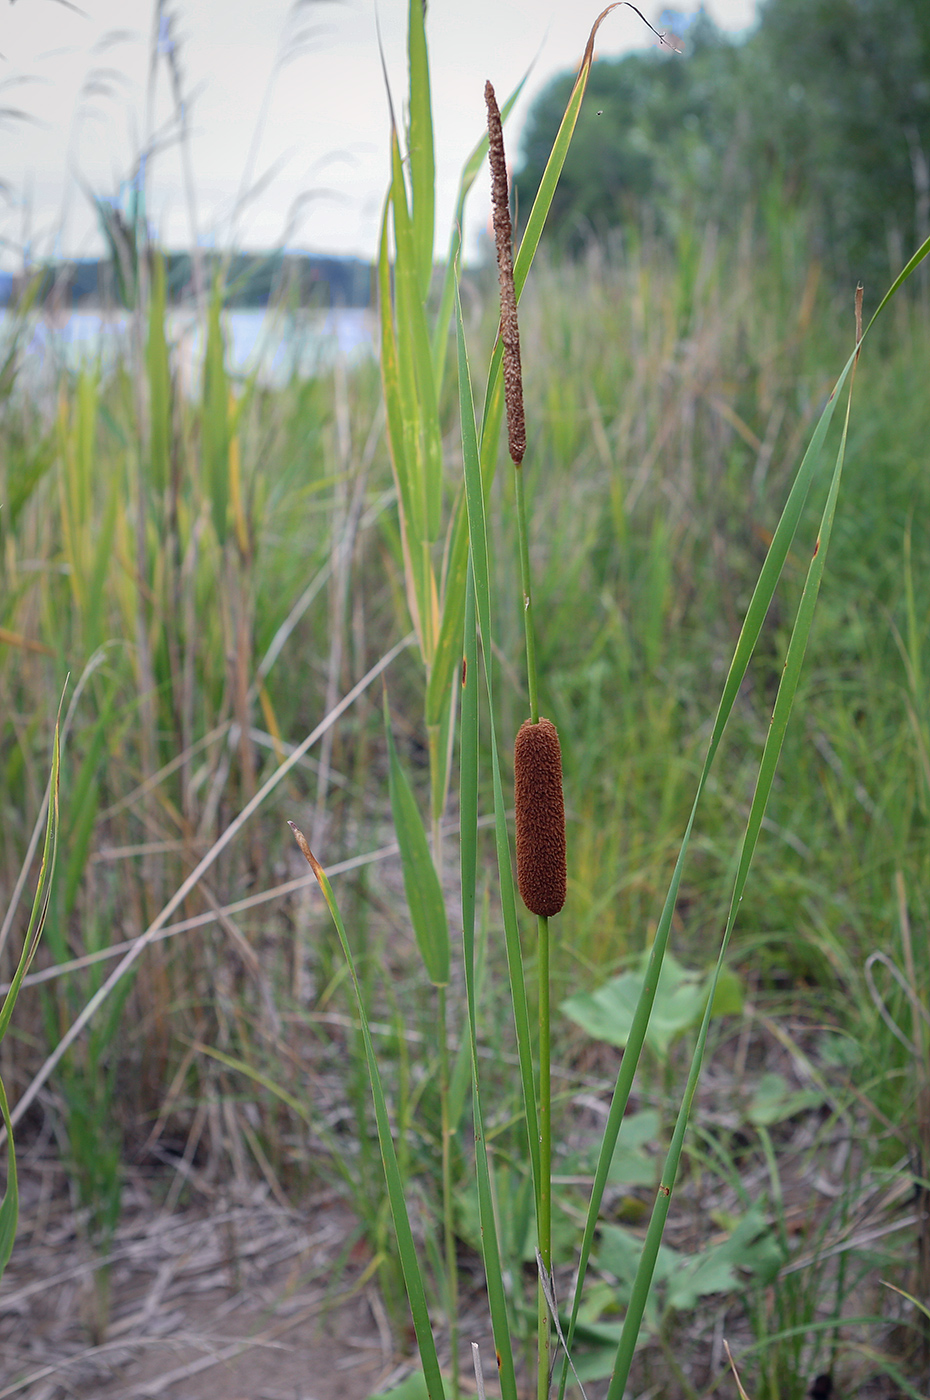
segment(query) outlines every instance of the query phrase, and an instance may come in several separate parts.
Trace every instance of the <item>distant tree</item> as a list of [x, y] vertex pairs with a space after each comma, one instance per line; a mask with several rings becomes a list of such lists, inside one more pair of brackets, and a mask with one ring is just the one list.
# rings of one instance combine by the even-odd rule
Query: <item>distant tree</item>
[[[693, 32], [687, 58], [663, 49], [595, 62], [565, 169], [553, 203], [549, 226], [555, 243], [572, 252], [619, 225], [644, 218], [666, 233], [682, 214], [683, 205], [703, 202], [711, 175], [711, 153], [727, 140], [725, 114], [735, 54], [708, 20], [701, 19]], [[522, 160], [515, 184], [520, 215], [528, 213], [573, 85], [573, 73], [555, 77], [538, 98], [529, 114], [522, 141]]]
[[[887, 274], [888, 262], [906, 256], [930, 231], [930, 0], [767, 0], [757, 28], [743, 43], [729, 42], [703, 17], [689, 34], [688, 52], [680, 57], [660, 51], [596, 63], [550, 221], [550, 239], [570, 252], [622, 225], [638, 222], [671, 237], [694, 219], [729, 225], [751, 207], [773, 210], [772, 192], [809, 210], [820, 253], [843, 277]], [[516, 186], [520, 213], [529, 209], [571, 87], [571, 75], [555, 79], [536, 101], [526, 125]]]
[[[908, 255], [930, 232], [930, 2], [926, 0], [768, 0], [753, 46], [762, 54], [773, 75], [768, 89], [778, 97], [775, 116], [780, 154], [802, 191], [814, 204], [823, 238], [851, 273], [865, 275], [880, 261], [886, 269], [889, 243], [901, 245], [896, 256]], [[765, 115], [755, 107], [755, 124], [760, 127]]]

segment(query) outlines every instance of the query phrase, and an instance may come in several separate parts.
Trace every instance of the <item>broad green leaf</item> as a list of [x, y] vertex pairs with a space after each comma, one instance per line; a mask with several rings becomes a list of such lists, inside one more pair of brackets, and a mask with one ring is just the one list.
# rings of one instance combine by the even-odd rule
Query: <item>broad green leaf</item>
[[[648, 1155], [643, 1149], [648, 1145], [658, 1143], [661, 1129], [660, 1117], [657, 1111], [650, 1109], [627, 1115], [624, 1121], [622, 1140], [618, 1142], [610, 1167], [609, 1181], [626, 1186], [655, 1186], [660, 1165], [656, 1157]], [[560, 1166], [560, 1172], [566, 1175], [594, 1172], [598, 1149], [593, 1145], [588, 1151], [568, 1157]]]
[[815, 1090], [792, 1091], [783, 1076], [773, 1071], [763, 1075], [756, 1086], [746, 1112], [747, 1121], [754, 1126], [768, 1127], [788, 1120], [799, 1113], [823, 1104], [823, 1095]]
[[[748, 1275], [763, 1286], [771, 1282], [784, 1262], [784, 1254], [760, 1206], [754, 1206], [739, 1222], [726, 1240], [696, 1255], [683, 1254], [665, 1245], [659, 1247], [653, 1277], [656, 1290], [651, 1296], [644, 1320], [651, 1331], [656, 1328], [666, 1310], [689, 1311], [695, 1308], [701, 1298], [719, 1293], [731, 1293], [741, 1287]], [[641, 1238], [622, 1227], [604, 1224], [602, 1228], [597, 1251], [597, 1267], [614, 1275], [620, 1286], [616, 1302], [628, 1306], [640, 1262], [643, 1246]]]
[[423, 1372], [418, 1371], [408, 1377], [396, 1387], [388, 1391], [370, 1395], [367, 1400], [429, 1400], [429, 1392]]
[[397, 1386], [389, 1391], [381, 1392], [369, 1396], [367, 1400], [429, 1400], [429, 1393], [424, 1373], [419, 1371], [412, 1374]]
[[[646, 1041], [655, 1052], [664, 1056], [675, 1039], [701, 1019], [706, 1003], [711, 978], [684, 969], [670, 953], [665, 955], [660, 973], [651, 1016], [646, 1033]], [[574, 995], [561, 1004], [561, 1010], [594, 1038], [623, 1048], [627, 1045], [646, 978], [646, 964], [641, 970], [619, 975], [594, 992]], [[731, 973], [727, 983], [715, 1000], [715, 1015], [738, 1012], [742, 1004], [738, 982]]]
[[765, 1286], [772, 1282], [785, 1261], [785, 1256], [772, 1228], [759, 1206], [754, 1206], [722, 1243], [684, 1261], [669, 1273], [666, 1294], [666, 1306], [685, 1312], [694, 1308], [701, 1297], [740, 1290], [748, 1275], [757, 1285]]

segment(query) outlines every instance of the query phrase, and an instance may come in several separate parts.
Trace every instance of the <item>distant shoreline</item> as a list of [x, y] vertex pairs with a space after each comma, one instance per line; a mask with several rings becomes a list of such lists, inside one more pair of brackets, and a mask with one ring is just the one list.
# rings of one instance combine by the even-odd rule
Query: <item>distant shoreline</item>
[[[352, 364], [376, 355], [375, 315], [370, 307], [313, 308], [239, 307], [222, 312], [225, 365], [232, 380], [240, 381], [254, 374], [264, 387], [281, 387], [293, 377], [308, 378], [328, 371], [337, 360]], [[20, 375], [30, 392], [41, 396], [56, 389], [61, 372], [74, 373], [89, 369], [105, 378], [124, 360], [133, 313], [123, 308], [96, 309], [89, 306], [33, 309], [25, 318], [0, 305], [0, 348], [8, 327], [20, 335]], [[187, 395], [196, 394], [202, 377], [205, 342], [204, 319], [193, 305], [168, 307], [164, 325], [173, 374], [180, 389]]]
[[[232, 309], [258, 309], [273, 305], [304, 309], [366, 308], [372, 304], [373, 266], [362, 258], [316, 255], [284, 251], [226, 254], [210, 250], [201, 252], [196, 261], [189, 251], [163, 253], [167, 304], [173, 307], [187, 305], [194, 299], [198, 276], [207, 293], [221, 277], [224, 287], [223, 304]], [[130, 307], [137, 295], [138, 269], [130, 265], [117, 267], [111, 258], [71, 259], [39, 264], [17, 273], [0, 272], [0, 308], [14, 308], [32, 291], [32, 307], [103, 312]]]

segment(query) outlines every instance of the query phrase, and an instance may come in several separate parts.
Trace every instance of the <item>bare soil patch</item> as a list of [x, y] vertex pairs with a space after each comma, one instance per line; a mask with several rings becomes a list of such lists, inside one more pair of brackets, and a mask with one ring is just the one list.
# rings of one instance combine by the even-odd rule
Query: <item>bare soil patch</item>
[[[122, 1214], [106, 1268], [89, 1247], [58, 1159], [38, 1147], [21, 1151], [21, 1223], [13, 1258], [0, 1287], [0, 1400], [157, 1400], [360, 1400], [389, 1387], [414, 1368], [409, 1327], [393, 1327], [381, 1299], [369, 1244], [354, 1240], [357, 1220], [335, 1192], [324, 1191], [287, 1208], [264, 1183], [210, 1181], [192, 1205], [172, 1209], [164, 1204], [164, 1180], [133, 1168], [127, 1176]], [[723, 1343], [750, 1357], [785, 1328], [812, 1329], [790, 1390], [804, 1394], [824, 1365], [816, 1340], [835, 1315], [837, 1270], [843, 1260], [852, 1281], [843, 1302], [835, 1393], [845, 1400], [896, 1400], [902, 1392], [883, 1366], [883, 1352], [906, 1374], [915, 1372], [914, 1335], [895, 1331], [907, 1311], [904, 1300], [881, 1285], [884, 1278], [908, 1283], [919, 1226], [907, 1164], [875, 1176], [860, 1163], [864, 1121], [835, 1118], [828, 1073], [817, 1062], [820, 1030], [799, 1021], [756, 1018], [722, 1038], [709, 1058], [694, 1108], [694, 1133], [704, 1144], [677, 1183], [665, 1243], [688, 1257], [726, 1238], [725, 1224], [759, 1201], [789, 1241], [778, 1284], [759, 1299], [768, 1315], [751, 1326], [746, 1305], [751, 1287], [705, 1297], [694, 1313], [676, 1315], [669, 1340], [681, 1364], [672, 1377], [654, 1340], [642, 1348], [636, 1391], [680, 1400], [682, 1375], [698, 1396], [735, 1393]], [[583, 1064], [561, 1074], [572, 1091], [573, 1149], [597, 1141], [606, 1112], [617, 1052], [591, 1044]], [[470, 1341], [480, 1342], [486, 1372], [494, 1366], [478, 1260], [462, 1244], [461, 1336], [464, 1390], [471, 1391]], [[786, 1107], [768, 1127], [777, 1169], [761, 1154], [747, 1117], [766, 1075], [778, 1073], [788, 1095], [817, 1090]], [[619, 1184], [607, 1189], [603, 1218], [624, 1222], [638, 1200], [644, 1222], [654, 1192]], [[562, 1267], [556, 1283], [563, 1300], [571, 1288], [571, 1268]], [[604, 1396], [606, 1381], [587, 1385], [589, 1400]], [[535, 1287], [527, 1264], [526, 1294]]]
[[[408, 1364], [397, 1352], [382, 1302], [362, 1260], [342, 1261], [354, 1221], [339, 1199], [328, 1193], [309, 1201], [301, 1212], [287, 1212], [256, 1191], [255, 1198], [166, 1213], [157, 1207], [141, 1178], [130, 1181], [106, 1276], [82, 1237], [55, 1162], [28, 1163], [22, 1175], [23, 1208], [20, 1234], [0, 1292], [0, 1396], [36, 1400], [88, 1397], [97, 1400], [221, 1400], [360, 1400], [402, 1375]], [[100, 1326], [101, 1294], [109, 1288], [109, 1307], [105, 1329]]]

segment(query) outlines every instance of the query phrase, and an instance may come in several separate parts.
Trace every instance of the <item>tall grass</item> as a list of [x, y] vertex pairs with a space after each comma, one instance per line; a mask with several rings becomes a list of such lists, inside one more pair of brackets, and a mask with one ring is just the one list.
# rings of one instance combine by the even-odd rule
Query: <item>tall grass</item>
[[[719, 246], [710, 234], [673, 253], [641, 243], [570, 269], [538, 260], [541, 225], [583, 92], [585, 67], [515, 265], [524, 351], [527, 448], [521, 467], [499, 467], [503, 396], [489, 276], [456, 268], [457, 231], [443, 281], [434, 286], [432, 131], [423, 7], [410, 4], [410, 127], [391, 132], [391, 178], [377, 275], [381, 298], [380, 368], [343, 369], [271, 394], [226, 372], [219, 285], [209, 306], [205, 377], [192, 399], [174, 381], [157, 256], [125, 369], [64, 377], [52, 412], [11, 385], [3, 410], [2, 769], [5, 888], [12, 891], [43, 795], [56, 689], [69, 668], [81, 681], [62, 761], [62, 864], [47, 923], [52, 966], [26, 978], [12, 1030], [36, 1036], [1, 1065], [20, 1121], [52, 1075], [63, 1099], [71, 1172], [98, 1208], [100, 1249], [128, 1153], [242, 1178], [259, 1171], [275, 1193], [298, 1192], [309, 1168], [342, 1175], [390, 1289], [403, 1271], [430, 1393], [458, 1392], [461, 1240], [481, 1247], [503, 1394], [516, 1395], [534, 1345], [537, 1394], [546, 1394], [563, 1333], [578, 1367], [610, 1348], [611, 1396], [622, 1394], [640, 1335], [657, 1337], [674, 1375], [671, 1316], [703, 1294], [680, 1286], [661, 1318], [648, 1298], [668, 1295], [662, 1229], [682, 1162], [713, 995], [657, 1078], [634, 1076], [666, 947], [713, 979], [729, 954], [757, 1001], [817, 987], [815, 1009], [857, 1040], [845, 1059], [858, 1099], [831, 1088], [838, 1132], [868, 1118], [885, 1137], [863, 1170], [903, 1170], [925, 1141], [926, 1105], [907, 1077], [923, 1060], [921, 944], [907, 933], [926, 916], [925, 531], [920, 533], [927, 327], [910, 307], [868, 333], [852, 418], [840, 433], [855, 344], [851, 300], [833, 304], [797, 242]], [[572, 1175], [558, 1139], [575, 1135], [570, 1103], [552, 1102], [546, 1075], [594, 1053], [554, 1010], [548, 1051], [546, 1001], [597, 986], [647, 949], [650, 957], [587, 1195], [549, 1178]], [[549, 931], [518, 916], [509, 842], [510, 746], [523, 720], [544, 714], [560, 729], [570, 876], [565, 910]], [[786, 1250], [746, 1214], [729, 1228], [730, 1258], [754, 1280], [758, 1394], [804, 1393], [804, 1369], [829, 1321], [837, 1367], [855, 1362], [837, 1329], [852, 1292], [839, 1282], [826, 1321], [814, 1292], [777, 1277]], [[597, 1221], [613, 1163], [638, 1107], [670, 1081], [680, 1092], [665, 1108], [671, 1146], [642, 1250]], [[337, 938], [330, 938], [280, 840], [285, 816], [307, 829]], [[334, 868], [379, 847], [389, 820], [400, 848], [399, 880], [379, 882], [373, 860], [347, 891]], [[375, 1122], [359, 1075], [344, 1070], [344, 1035], [373, 1075]], [[778, 1165], [759, 1130], [755, 1139], [777, 1219]], [[277, 882], [298, 936], [259, 903]], [[536, 664], [522, 677], [530, 591]], [[712, 1135], [707, 1151], [723, 1179], [729, 1150]], [[462, 194], [484, 166], [482, 140], [463, 174]], [[394, 916], [400, 884], [409, 900], [409, 937]], [[301, 1098], [308, 1063], [321, 1086], [312, 1107]], [[106, 1182], [91, 1171], [118, 1134]], [[539, 1138], [552, 1113], [554, 1172]], [[479, 834], [482, 810], [494, 821], [493, 851]], [[782, 1309], [765, 1313], [766, 1281]]]
[[[492, 684], [495, 625], [491, 605], [488, 498], [499, 429], [502, 378], [506, 388], [509, 448], [515, 471], [522, 613], [528, 669], [530, 724], [538, 729], [537, 668], [525, 512], [522, 385], [513, 286], [522, 291], [583, 94], [593, 50], [596, 25], [514, 269], [511, 265], [506, 197], [495, 185], [495, 227], [501, 286], [501, 335], [491, 362], [483, 419], [477, 419], [460, 302], [457, 306], [460, 412], [468, 523], [468, 561], [463, 672], [461, 831], [465, 975], [471, 1049], [476, 1182], [483, 1257], [502, 1395], [517, 1397], [513, 1338], [494, 1202], [494, 1174], [487, 1146], [475, 1003], [475, 920], [478, 759], [477, 737], [479, 647], [488, 708], [498, 871], [526, 1130], [526, 1168], [534, 1196], [539, 1284], [537, 1395], [548, 1397], [553, 1377], [552, 1326], [557, 1320], [551, 1248], [551, 1133], [548, 915], [561, 908], [562, 894], [551, 904], [521, 879], [523, 896], [538, 913], [536, 990], [540, 1033], [533, 1049], [528, 1011], [530, 984], [518, 929]], [[697, 789], [654, 938], [600, 1150], [583, 1236], [566, 1337], [560, 1391], [568, 1381], [574, 1335], [606, 1183], [653, 1009], [698, 808], [801, 521], [812, 484], [824, 475], [828, 484], [815, 544], [792, 624], [733, 874], [729, 876], [725, 928], [655, 1202], [630, 1291], [608, 1392], [609, 1400], [625, 1394], [658, 1258], [702, 1065], [717, 986], [762, 828], [798, 687], [831, 540], [846, 453], [854, 377], [863, 335], [861, 287], [857, 292], [855, 347], [819, 415], [752, 591], [698, 777]], [[410, 5], [410, 158], [413, 222], [408, 224], [407, 188], [394, 134], [392, 197], [396, 254], [393, 303], [383, 238], [381, 283], [385, 384], [408, 572], [408, 589], [424, 659], [429, 667], [431, 648], [423, 622], [436, 591], [417, 581], [441, 491], [437, 455], [417, 446], [437, 441], [436, 398], [415, 289], [424, 303], [428, 280], [418, 275], [416, 249], [432, 232], [432, 203], [417, 187], [432, 168], [423, 151], [428, 84], [419, 7]], [[445, 1393], [407, 1206], [408, 1195], [385, 1109], [381, 1073], [367, 1034], [367, 1011], [335, 900], [319, 863], [299, 835], [302, 850], [318, 876], [352, 969], [378, 1117], [378, 1133], [428, 1395]], [[441, 904], [432, 917], [421, 901], [424, 887], [440, 888], [421, 824], [399, 817], [394, 807], [405, 866], [421, 870], [420, 898], [410, 906], [421, 949], [442, 947], [442, 983], [448, 980], [448, 926]], [[391, 341], [394, 307], [413, 323], [406, 393]], [[829, 427], [845, 387], [846, 415], [831, 472], [820, 467]], [[503, 178], [504, 154], [494, 145], [500, 122], [489, 84], [492, 171]], [[452, 1322], [452, 1394], [459, 1390], [457, 1334]], [[923, 248], [885, 298], [884, 306], [928, 250]], [[526, 779], [517, 771], [518, 809]], [[448, 596], [439, 617], [447, 620]]]

